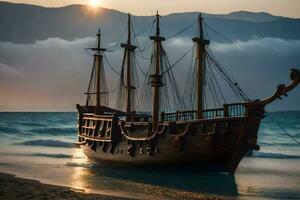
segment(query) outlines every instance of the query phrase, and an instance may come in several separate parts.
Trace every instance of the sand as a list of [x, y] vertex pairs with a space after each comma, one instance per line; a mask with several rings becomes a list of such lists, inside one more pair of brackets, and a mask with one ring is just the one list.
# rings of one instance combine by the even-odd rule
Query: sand
[[51, 200], [62, 199], [83, 199], [92, 200], [99, 199], [108, 200], [117, 199], [124, 200], [127, 198], [113, 197], [103, 195], [93, 194], [89, 194], [82, 192], [74, 190], [71, 188], [66, 187], [43, 184], [38, 181], [26, 179], [18, 178], [13, 175], [8, 174], [0, 173], [0, 199], [7, 200], [11, 199], [18, 200], [16, 199], [29, 200], [42, 199], [47, 200], [47, 199]]
[[[107, 196], [98, 194], [94, 194], [84, 193], [84, 191], [76, 190], [67, 187], [43, 184], [38, 181], [34, 180], [25, 179], [16, 177], [13, 175], [2, 173], [0, 173], [0, 199], [10, 200], [11, 199], [16, 200], [20, 199], [25, 200], [33, 200], [38, 199], [49, 200], [68, 199], [72, 199], [103, 200], [110, 200], [115, 199], [125, 200], [129, 198], [126, 198]], [[220, 198], [203, 195], [196, 199], [205, 200], [216, 200], [220, 199]]]

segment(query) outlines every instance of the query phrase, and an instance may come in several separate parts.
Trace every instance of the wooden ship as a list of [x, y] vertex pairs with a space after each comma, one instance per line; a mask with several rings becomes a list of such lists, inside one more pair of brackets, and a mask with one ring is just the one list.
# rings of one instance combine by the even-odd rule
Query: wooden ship
[[[195, 23], [198, 27], [197, 36], [191, 39], [194, 43], [192, 68], [189, 73], [183, 93], [181, 93], [173, 72], [174, 65], [170, 65], [163, 44], [166, 39], [160, 35], [160, 16], [157, 14], [153, 22], [156, 26], [156, 33], [150, 37], [153, 49], [150, 60], [150, 66], [148, 71], [145, 75], [144, 87], [140, 89], [139, 96], [136, 82], [137, 68], [135, 58], [138, 47], [132, 44], [135, 38], [132, 34], [133, 25], [128, 14], [128, 37], [127, 42], [120, 45], [124, 49], [124, 53], [115, 108], [109, 105], [109, 94], [105, 74], [104, 62], [106, 49], [101, 46], [101, 35], [99, 30], [97, 37], [97, 47], [89, 49], [94, 52], [94, 63], [91, 77], [88, 88], [86, 105], [82, 106], [77, 104], [78, 116], [78, 144], [89, 158], [106, 164], [120, 164], [126, 166], [179, 166], [198, 165], [217, 170], [234, 174], [240, 162], [249, 151], [260, 149], [257, 143], [258, 130], [265, 113], [265, 106], [280, 98], [298, 85], [300, 80], [300, 72], [296, 69], [291, 70], [290, 78], [292, 82], [288, 85], [279, 85], [275, 93], [269, 97], [257, 100], [250, 100], [221, 65], [215, 61], [214, 57], [208, 49], [209, 43], [204, 34], [204, 21], [200, 14]], [[208, 104], [220, 97], [221, 89], [212, 88], [213, 83], [217, 82], [211, 68], [215, 69], [241, 100], [237, 103], [225, 103], [218, 107], [208, 108]], [[215, 98], [207, 98], [208, 89], [214, 94]]]

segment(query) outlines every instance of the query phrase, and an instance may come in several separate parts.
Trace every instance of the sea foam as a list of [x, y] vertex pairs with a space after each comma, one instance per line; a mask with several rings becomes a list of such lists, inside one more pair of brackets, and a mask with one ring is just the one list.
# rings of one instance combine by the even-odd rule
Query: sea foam
[[72, 162], [68, 162], [64, 165], [66, 166], [73, 167], [86, 167], [87, 168], [92, 167], [93, 164], [91, 163], [80, 163]]
[[283, 158], [287, 159], [288, 158], [292, 159], [293, 158], [300, 158], [300, 156], [298, 155], [294, 155], [279, 153], [263, 152], [254, 152], [252, 156], [253, 157], [268, 158]]
[[41, 134], [58, 135], [73, 134], [77, 133], [76, 132], [76, 128], [62, 128], [64, 127], [56, 128], [51, 127], [47, 128], [37, 128], [31, 129], [31, 131], [29, 132]]
[[28, 155], [32, 156], [42, 157], [57, 158], [73, 158], [73, 155], [63, 154], [57, 154], [41, 153], [35, 153], [31, 154]]
[[56, 147], [64, 147], [68, 148], [77, 147], [72, 143], [56, 140], [30, 140], [28, 141], [17, 143], [18, 145], [35, 146], [39, 146]]

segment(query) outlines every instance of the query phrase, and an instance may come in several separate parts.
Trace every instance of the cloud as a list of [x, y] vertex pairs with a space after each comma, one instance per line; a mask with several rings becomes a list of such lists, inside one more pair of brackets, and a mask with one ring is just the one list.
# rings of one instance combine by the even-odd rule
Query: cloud
[[[276, 38], [257, 38], [252, 40], [244, 41], [238, 40], [233, 43], [212, 43], [212, 48], [217, 52], [224, 52], [228, 51], [235, 52], [240, 51], [238, 52], [251, 51], [261, 51], [265, 53], [272, 48], [272, 53], [279, 54], [289, 54], [294, 51], [299, 49], [300, 45], [300, 41], [298, 40], [287, 40]], [[277, 45], [277, 48], [273, 48], [276, 47]]]
[[[220, 43], [212, 43], [211, 46], [212, 49], [220, 60], [224, 62], [227, 67], [232, 71], [243, 78], [243, 74], [247, 74], [249, 76], [253, 74], [253, 79], [261, 83], [269, 81], [270, 78], [277, 79], [277, 81], [286, 81], [286, 76], [282, 76], [287, 73], [289, 69], [296, 66], [300, 67], [300, 40], [286, 40], [274, 38], [260, 38], [247, 41], [237, 41], [233, 43], [228, 44]], [[262, 80], [263, 75], [268, 79]], [[248, 77], [248, 81], [252, 80]]]
[[12, 76], [19, 77], [23, 74], [19, 73], [21, 72], [19, 71], [13, 67], [2, 63], [0, 63], [0, 75], [1, 77], [0, 82], [2, 79], [2, 82], [4, 78], [8, 76]]
[[[238, 78], [243, 86], [248, 89], [247, 92], [253, 98], [260, 98], [264, 96], [269, 95], [273, 92], [278, 84], [286, 84], [290, 82], [289, 78], [290, 68], [296, 68], [300, 69], [300, 40], [286, 40], [275, 38], [258, 38], [246, 41], [237, 41], [231, 44], [217, 43], [212, 43], [211, 47], [217, 56], [233, 74], [234, 76]], [[300, 88], [296, 88], [296, 90], [291, 92], [290, 97], [282, 103], [278, 101], [269, 107], [276, 110], [279, 109], [295, 109], [300, 110], [299, 100], [300, 98]]]
[[[5, 105], [5, 109], [12, 108], [25, 109], [44, 108], [56, 110], [72, 110], [75, 103], [84, 103], [84, 98], [83, 94], [86, 90], [92, 66], [92, 58], [85, 53], [84, 48], [95, 46], [95, 38], [87, 37], [89, 38], [81, 38], [69, 41], [58, 38], [51, 38], [28, 45], [22, 44], [16, 44], [9, 42], [0, 42], [0, 105]], [[288, 77], [289, 69], [293, 66], [300, 66], [300, 41], [285, 40], [273, 38], [259, 38], [247, 41], [237, 41], [233, 43], [212, 43], [210, 47], [219, 61], [223, 63], [226, 68], [240, 83], [242, 87], [247, 89], [246, 91], [250, 97], [257, 98], [270, 95], [279, 83], [285, 83], [289, 82]], [[164, 43], [172, 64], [194, 45], [190, 38], [174, 38]], [[175, 74], [182, 89], [184, 86], [191, 57], [189, 54], [174, 68]], [[291, 95], [285, 103], [275, 104], [270, 108], [275, 109], [300, 109], [299, 101], [300, 97], [299, 88], [291, 94]], [[112, 66], [119, 72], [122, 59], [123, 49], [117, 48], [112, 52], [106, 54]], [[117, 86], [117, 76], [106, 64], [106, 69], [109, 82], [108, 85], [112, 92]], [[148, 60], [139, 60], [141, 67], [145, 72], [149, 65]], [[144, 56], [148, 57], [150, 50], [144, 52]], [[112, 95], [111, 103], [116, 96]], [[115, 46], [111, 42], [108, 46]], [[142, 82], [143, 77], [139, 78]]]
[[90, 46], [95, 42], [93, 38], [89, 38], [77, 39], [73, 41], [68, 41], [57, 38], [50, 38], [43, 41], [38, 41], [33, 44], [28, 45], [20, 44], [16, 44], [8, 42], [0, 42], [0, 61], [1, 79], [0, 84], [1, 94], [1, 104], [8, 106], [21, 106], [25, 107], [36, 106], [59, 107], [63, 106], [72, 108], [73, 103], [80, 100], [78, 93], [82, 92], [87, 85], [86, 80], [91, 69], [91, 62], [83, 49]]

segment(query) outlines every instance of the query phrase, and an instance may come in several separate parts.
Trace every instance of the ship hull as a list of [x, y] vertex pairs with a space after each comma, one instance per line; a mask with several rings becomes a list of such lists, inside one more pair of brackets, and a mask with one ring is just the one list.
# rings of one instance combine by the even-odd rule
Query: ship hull
[[247, 152], [257, 148], [257, 133], [263, 112], [262, 109], [259, 116], [255, 110], [256, 115], [249, 117], [221, 117], [212, 119], [194, 120], [179, 121], [173, 122], [161, 122], [157, 130], [151, 132], [151, 123], [138, 123], [121, 121], [117, 116], [95, 116], [79, 117], [78, 135], [82, 150], [90, 159], [96, 161], [102, 165], [129, 167], [135, 166], [140, 167], [160, 167], [197, 166], [209, 170], [228, 172], [234, 174], [240, 162]]
[[124, 149], [123, 153], [117, 153], [113, 154], [104, 152], [100, 146], [97, 146], [96, 150], [92, 150], [90, 146], [86, 145], [82, 145], [81, 148], [85, 154], [88, 158], [97, 162], [102, 165], [112, 166], [127, 167], [169, 167], [192, 166], [199, 166], [204, 169], [216, 171], [223, 171], [234, 175], [237, 165], [241, 160], [246, 153], [247, 152], [240, 152], [241, 154], [239, 157], [234, 154], [238, 147], [231, 145], [221, 147], [216, 151], [213, 143], [209, 144], [203, 144], [207, 146], [207, 148], [197, 144], [201, 150], [197, 151], [191, 149], [187, 149], [181, 152], [176, 150], [169, 151], [175, 147], [171, 142], [169, 143], [162, 142], [158, 147], [157, 156], [144, 155], [141, 153], [140, 148], [137, 151], [135, 156], [133, 157], [127, 153], [127, 144], [119, 144], [120, 149]]

